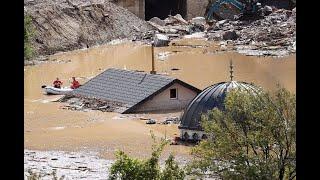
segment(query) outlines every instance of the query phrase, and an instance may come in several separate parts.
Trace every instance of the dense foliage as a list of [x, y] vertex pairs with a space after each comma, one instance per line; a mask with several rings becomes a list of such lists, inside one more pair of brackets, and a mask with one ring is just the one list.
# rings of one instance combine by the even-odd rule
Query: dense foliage
[[188, 169], [189, 173], [196, 174], [200, 176], [211, 176], [218, 175], [224, 179], [295, 179], [296, 175], [296, 103], [295, 96], [286, 90], [279, 88], [274, 94], [262, 93], [253, 95], [249, 93], [237, 90], [231, 91], [227, 96], [225, 100], [225, 110], [214, 109], [202, 118], [201, 124], [210, 138], [203, 141], [191, 151], [195, 158], [193, 162]]
[[31, 38], [32, 38], [34, 34], [34, 30], [32, 26], [32, 20], [30, 16], [25, 16], [24, 19], [24, 55], [25, 59], [30, 59], [33, 55], [33, 51], [31, 42]]
[[174, 156], [172, 155], [170, 155], [168, 159], [166, 161], [165, 167], [161, 174], [160, 180], [179, 180], [184, 178], [185, 176], [185, 172], [179, 167], [178, 163], [174, 161]]
[[166, 161], [164, 170], [161, 170], [159, 164], [159, 159], [164, 147], [168, 144], [168, 141], [162, 139], [160, 143], [157, 143], [154, 135], [152, 133], [152, 138], [154, 141], [152, 148], [152, 153], [151, 157], [145, 160], [142, 160], [130, 157], [122, 151], [118, 151], [116, 155], [116, 161], [112, 166], [110, 172], [110, 179], [115, 180], [113, 179], [138, 180], [179, 180], [184, 178], [185, 174], [184, 172], [178, 165], [174, 160], [174, 158], [171, 154]]

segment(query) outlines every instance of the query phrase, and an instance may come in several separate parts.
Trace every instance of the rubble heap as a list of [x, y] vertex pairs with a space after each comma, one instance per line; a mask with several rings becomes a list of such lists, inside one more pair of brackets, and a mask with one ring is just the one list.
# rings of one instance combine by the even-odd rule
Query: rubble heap
[[189, 21], [184, 20], [180, 14], [178, 14], [174, 16], [170, 16], [164, 20], [162, 20], [156, 17], [153, 18], [148, 21], [151, 25], [157, 29], [156, 33], [162, 33], [166, 34], [170, 37], [178, 37], [182, 35], [190, 34], [198, 32], [203, 32], [205, 29], [205, 27], [209, 27], [206, 23], [205, 19], [202, 17], [198, 17], [194, 18], [188, 22]]
[[[277, 9], [266, 6], [264, 9], [267, 9], [271, 13], [266, 13], [265, 16], [259, 19], [251, 20], [240, 20], [240, 18], [233, 20], [224, 20], [207, 23], [204, 17], [196, 17], [189, 21], [185, 21], [179, 14], [175, 16], [170, 16], [164, 20], [157, 18], [153, 18], [148, 22], [158, 30], [149, 32], [141, 39], [148, 39], [152, 40], [152, 37], [158, 37], [153, 34], [162, 34], [162, 37], [167, 36], [170, 40], [178, 38], [206, 38], [207, 40], [220, 41], [221, 48], [227, 50], [235, 50], [240, 53], [257, 56], [275, 56], [280, 57], [295, 53], [296, 49], [296, 9], [291, 10]], [[231, 49], [227, 49], [227, 47], [232, 47]]]
[[123, 108], [124, 105], [121, 103], [111, 101], [107, 101], [94, 98], [88, 98], [77, 96], [78, 97], [71, 95], [67, 95], [60, 99], [60, 102], [65, 102], [69, 104], [65, 106], [64, 105], [63, 109], [74, 110], [84, 111], [87, 110], [98, 110], [104, 112], [116, 112], [122, 108]]
[[[109, 170], [111, 166], [114, 161], [105, 159], [99, 158], [97, 153], [93, 152], [84, 151], [76, 152], [54, 151], [37, 151], [24, 149], [24, 173], [25, 179], [37, 179], [35, 178], [31, 178], [31, 173], [39, 175], [41, 177], [38, 179], [61, 179], [65, 180], [70, 179], [108, 179], [109, 175]], [[56, 172], [56, 176], [59, 178], [53, 178], [53, 172]]]
[[278, 9], [262, 19], [257, 20], [252, 22], [238, 21], [230, 21], [218, 22], [219, 26], [209, 31], [209, 38], [216, 40], [225, 41], [225, 42], [221, 44], [229, 44], [233, 45], [234, 49], [241, 53], [248, 55], [263, 56], [269, 55], [270, 56], [285, 56], [295, 52], [296, 40], [296, 16], [295, 9], [292, 11], [282, 9]]

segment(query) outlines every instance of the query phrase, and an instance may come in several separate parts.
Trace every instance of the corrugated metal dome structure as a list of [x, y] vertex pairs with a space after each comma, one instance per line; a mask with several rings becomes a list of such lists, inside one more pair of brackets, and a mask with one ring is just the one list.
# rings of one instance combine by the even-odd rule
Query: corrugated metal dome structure
[[206, 88], [197, 96], [192, 100], [185, 110], [181, 118], [181, 123], [179, 127], [181, 129], [185, 129], [196, 130], [201, 131], [202, 129], [200, 125], [200, 121], [202, 113], [206, 113], [216, 107], [216, 108], [223, 109], [224, 107], [224, 100], [228, 92], [232, 89], [238, 88], [244, 90], [255, 93], [259, 91], [259, 88], [257, 86], [244, 82], [230, 81], [228, 82], [223, 82], [215, 84]]
[[191, 101], [184, 111], [180, 119], [180, 123], [179, 127], [180, 131], [180, 138], [184, 140], [191, 140], [196, 141], [207, 138], [207, 137], [200, 124], [201, 116], [211, 110], [215, 108], [224, 110], [224, 101], [226, 97], [228, 92], [233, 89], [239, 89], [250, 93], [257, 94], [263, 89], [251, 83], [233, 81], [233, 66], [231, 60], [230, 65], [230, 81], [226, 82], [221, 82], [210, 86], [205, 89]]

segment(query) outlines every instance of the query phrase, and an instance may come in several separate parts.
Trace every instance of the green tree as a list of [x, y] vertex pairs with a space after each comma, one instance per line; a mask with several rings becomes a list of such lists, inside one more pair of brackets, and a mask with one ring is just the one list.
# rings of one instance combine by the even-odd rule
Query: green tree
[[31, 38], [32, 38], [34, 34], [34, 30], [32, 26], [32, 18], [30, 16], [26, 15], [25, 17], [24, 15], [24, 56], [26, 59], [30, 59], [33, 55], [34, 54], [33, 51], [32, 47]]
[[166, 161], [165, 169], [162, 172], [159, 165], [159, 159], [164, 147], [168, 144], [167, 140], [163, 139], [158, 143], [155, 137], [152, 133], [151, 135], [153, 142], [152, 149], [152, 153], [151, 157], [145, 160], [142, 160], [130, 157], [122, 151], [118, 151], [116, 154], [116, 159], [115, 163], [111, 166], [109, 179], [113, 180], [117, 179], [134, 180], [162, 180], [166, 179], [177, 180], [183, 179], [184, 175], [184, 171], [179, 168], [178, 164], [174, 160], [174, 158], [171, 154]]
[[174, 157], [171, 153], [170, 155], [166, 161], [165, 163], [165, 167], [161, 175], [160, 179], [163, 180], [177, 180], [184, 179], [185, 175], [185, 173], [183, 169], [181, 169], [177, 163], [177, 162], [174, 161]]
[[296, 174], [296, 101], [295, 95], [280, 87], [277, 91], [272, 94], [263, 92], [254, 95], [243, 91], [237, 90], [231, 91], [226, 97], [224, 110], [214, 109], [202, 118], [201, 124], [209, 138], [203, 141], [191, 151], [194, 156], [194, 161], [188, 166], [188, 172], [193, 174], [210, 176], [217, 175], [225, 179], [295, 179]]

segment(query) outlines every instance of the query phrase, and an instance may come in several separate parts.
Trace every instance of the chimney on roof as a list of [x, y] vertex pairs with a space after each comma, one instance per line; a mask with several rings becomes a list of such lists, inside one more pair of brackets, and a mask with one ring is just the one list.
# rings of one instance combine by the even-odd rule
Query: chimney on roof
[[154, 46], [152, 42], [151, 46], [151, 50], [152, 60], [152, 68], [150, 72], [150, 74], [156, 74], [155, 68], [154, 65], [155, 67], [154, 58]]

